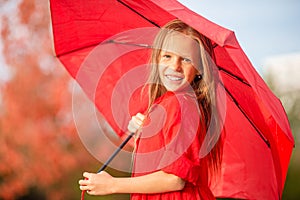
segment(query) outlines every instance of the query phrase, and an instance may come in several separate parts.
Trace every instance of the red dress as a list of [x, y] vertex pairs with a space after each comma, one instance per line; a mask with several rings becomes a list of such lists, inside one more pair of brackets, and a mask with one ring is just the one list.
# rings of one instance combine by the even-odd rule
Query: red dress
[[[200, 124], [199, 109], [195, 98], [189, 94], [167, 92], [166, 94], [156, 100], [154, 105], [149, 114], [141, 134], [138, 138], [136, 142], [133, 171], [132, 176], [135, 177], [155, 172], [161, 170], [167, 173], [173, 174], [185, 180], [185, 186], [183, 190], [171, 192], [152, 194], [131, 194], [131, 200], [173, 200], [177, 199], [182, 200], [208, 200], [215, 199], [208, 186], [208, 171], [205, 159], [200, 159], [199, 155], [201, 144], [205, 130], [204, 126]], [[159, 184], [159, 179], [156, 183]]]

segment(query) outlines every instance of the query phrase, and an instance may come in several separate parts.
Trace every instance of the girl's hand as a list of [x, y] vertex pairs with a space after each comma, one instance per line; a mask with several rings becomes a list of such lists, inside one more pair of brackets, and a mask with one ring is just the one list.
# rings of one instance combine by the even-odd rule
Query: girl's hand
[[86, 190], [88, 194], [93, 195], [106, 195], [113, 194], [114, 192], [114, 177], [113, 177], [106, 172], [104, 171], [103, 171], [99, 173], [98, 174], [85, 172], [83, 173], [83, 177], [87, 178], [84, 180], [80, 180], [79, 182], [80, 186], [80, 190]]
[[145, 119], [145, 115], [141, 114], [142, 113], [138, 113], [134, 116], [133, 116], [129, 122], [128, 127], [127, 127], [129, 132], [134, 133], [135, 133], [142, 127], [144, 119]]

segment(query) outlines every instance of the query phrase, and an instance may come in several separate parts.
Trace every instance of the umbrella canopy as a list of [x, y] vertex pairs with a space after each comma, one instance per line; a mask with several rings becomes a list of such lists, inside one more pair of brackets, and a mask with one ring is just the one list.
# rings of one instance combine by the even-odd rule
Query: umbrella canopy
[[[136, 66], [140, 66], [147, 63], [149, 52], [148, 44], [151, 44], [157, 28], [161, 27], [171, 20], [179, 19], [191, 26], [210, 39], [214, 45], [215, 63], [218, 68], [226, 94], [226, 112], [224, 128], [226, 130], [221, 175], [212, 180], [211, 187], [214, 194], [219, 197], [226, 197], [250, 199], [280, 199], [282, 194], [290, 157], [294, 143], [286, 114], [279, 99], [276, 98], [255, 70], [240, 46], [233, 32], [214, 23], [193, 12], [175, 0], [162, 1], [158, 0], [90, 0], [86, 1], [80, 0], [50, 0], [54, 45], [56, 55], [71, 75], [77, 81], [109, 123], [116, 133], [121, 135], [124, 131], [123, 123], [127, 125], [128, 118], [115, 120], [115, 111], [111, 108], [115, 98], [124, 100], [121, 94], [115, 93], [115, 88], [119, 86], [118, 82]], [[130, 37], [137, 34], [127, 34], [125, 38], [122, 34], [138, 28], [149, 28], [149, 32], [141, 32], [140, 37]], [[143, 108], [146, 105], [142, 99], [140, 104], [136, 104], [128, 109], [133, 113]], [[102, 54], [102, 60], [92, 53], [96, 47]], [[137, 87], [144, 82], [144, 76], [135, 79]], [[96, 64], [86, 60], [88, 56], [95, 57]], [[115, 66], [110, 69], [95, 67], [99, 64], [107, 66]], [[134, 97], [137, 88], [129, 89]], [[142, 68], [138, 68], [141, 74], [145, 73]], [[89, 66], [84, 68], [84, 73], [82, 73], [82, 65]], [[122, 109], [122, 102], [118, 108]], [[131, 101], [125, 98], [125, 102]]]

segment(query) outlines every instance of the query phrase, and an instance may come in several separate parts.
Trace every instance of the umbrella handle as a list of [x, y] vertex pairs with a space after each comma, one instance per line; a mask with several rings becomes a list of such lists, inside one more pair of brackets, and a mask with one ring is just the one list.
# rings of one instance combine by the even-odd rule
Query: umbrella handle
[[[130, 133], [127, 137], [114, 152], [109, 158], [101, 167], [97, 172], [98, 173], [99, 173], [104, 170], [106, 169], [106, 168], [109, 164], [122, 149], [128, 142], [133, 136], [136, 133]], [[86, 191], [84, 189], [81, 193], [81, 200], [84, 200], [84, 196]], [[87, 178], [84, 179], [87, 180]]]

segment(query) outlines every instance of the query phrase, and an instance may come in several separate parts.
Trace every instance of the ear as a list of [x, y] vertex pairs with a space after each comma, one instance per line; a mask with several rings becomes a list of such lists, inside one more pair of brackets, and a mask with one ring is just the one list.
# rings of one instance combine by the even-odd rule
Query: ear
[[202, 74], [199, 73], [198, 75], [197, 73], [194, 79], [195, 82], [197, 82], [201, 80], [202, 80]]

